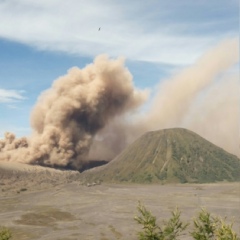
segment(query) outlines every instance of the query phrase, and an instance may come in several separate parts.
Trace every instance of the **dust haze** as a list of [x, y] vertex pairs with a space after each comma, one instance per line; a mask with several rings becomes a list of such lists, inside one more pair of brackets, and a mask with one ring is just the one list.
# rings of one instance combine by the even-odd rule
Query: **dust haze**
[[[105, 157], [113, 158], [125, 145], [130, 143], [145, 132], [164, 128], [181, 127], [187, 128], [199, 134], [203, 137], [217, 145], [234, 154], [239, 156], [239, 96], [239, 72], [234, 69], [239, 61], [239, 54], [238, 39], [232, 39], [220, 43], [214, 48], [205, 53], [195, 64], [177, 73], [170, 78], [161, 81], [157, 87], [155, 97], [150, 103], [150, 108], [146, 111], [139, 115], [132, 116], [131, 121], [124, 119], [117, 119], [103, 129], [100, 134], [104, 140], [93, 145], [91, 153], [94, 159], [98, 155]], [[105, 149], [107, 145], [109, 149]]]
[[239, 101], [239, 73], [231, 70], [239, 62], [239, 41], [235, 39], [223, 42], [203, 55], [194, 65], [184, 70], [172, 78], [166, 81], [159, 86], [159, 91], [153, 103], [152, 108], [147, 116], [147, 122], [151, 123], [153, 129], [175, 127], [184, 127], [194, 131], [217, 145], [232, 153], [239, 154], [239, 134], [238, 130], [239, 122], [239, 113], [238, 109]]
[[[55, 167], [68, 167], [80, 169], [85, 161], [94, 160], [112, 160], [125, 147], [146, 131], [175, 127], [184, 127], [194, 131], [215, 144], [234, 154], [239, 155], [238, 148], [239, 143], [238, 132], [239, 121], [238, 108], [239, 99], [238, 84], [239, 73], [233, 70], [239, 60], [238, 39], [231, 39], [220, 43], [219, 45], [205, 53], [196, 63], [175, 74], [171, 78], [160, 81], [153, 100], [148, 100], [148, 91], [135, 89], [133, 82], [132, 75], [124, 65], [124, 60], [120, 58], [115, 60], [110, 59], [105, 55], [97, 56], [93, 63], [82, 69], [76, 67], [69, 70], [69, 72], [55, 81], [50, 89], [41, 94], [31, 114], [32, 135], [27, 138], [17, 139], [13, 133], [6, 133], [4, 139], [0, 141], [0, 161], [15, 161]], [[145, 102], [149, 108], [141, 108]]]

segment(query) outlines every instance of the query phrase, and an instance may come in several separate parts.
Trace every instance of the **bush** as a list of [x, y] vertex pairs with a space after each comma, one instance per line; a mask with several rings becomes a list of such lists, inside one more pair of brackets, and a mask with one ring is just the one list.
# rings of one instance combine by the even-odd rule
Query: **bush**
[[[184, 230], [188, 227], [189, 223], [183, 223], [180, 219], [181, 212], [177, 209], [171, 212], [172, 216], [168, 221], [163, 222], [162, 226], [159, 226], [156, 222], [156, 217], [152, 215], [152, 213], [146, 209], [144, 205], [139, 202], [137, 209], [140, 215], [133, 218], [141, 225], [143, 230], [138, 233], [139, 240], [177, 240], [179, 236], [183, 235]], [[196, 240], [240, 240], [236, 233], [232, 229], [233, 224], [227, 224], [226, 219], [221, 219], [220, 217], [212, 216], [209, 212], [204, 209], [201, 209], [197, 216], [193, 221], [193, 229], [190, 235]]]
[[216, 217], [211, 216], [211, 214], [204, 209], [202, 209], [199, 213], [197, 217], [194, 221], [194, 230], [190, 233], [194, 239], [199, 240], [212, 240], [210, 239], [217, 240], [240, 240], [240, 239], [237, 235], [233, 230], [232, 228], [233, 224], [227, 224], [226, 222], [226, 218], [224, 219], [220, 219], [222, 218], [214, 216]]
[[1, 227], [0, 228], [0, 240], [9, 240], [11, 238], [11, 234], [9, 230], [5, 228]]
[[217, 239], [222, 240], [240, 240], [240, 239], [234, 231], [233, 232], [232, 225], [234, 224], [230, 223], [232, 224], [225, 224], [227, 223], [223, 220], [220, 220], [220, 225], [216, 231], [216, 233]]
[[156, 217], [152, 215], [153, 214], [149, 211], [139, 202], [138, 209], [139, 214], [140, 212], [140, 216], [136, 216], [134, 219], [140, 224], [143, 226], [143, 231], [138, 233], [139, 239], [142, 240], [174, 240], [178, 236], [182, 233], [181, 232], [185, 230], [188, 224], [183, 224], [180, 220], [180, 212], [177, 208], [176, 210], [172, 212], [172, 216], [168, 221], [164, 221], [163, 226], [161, 227], [157, 225], [156, 221]]

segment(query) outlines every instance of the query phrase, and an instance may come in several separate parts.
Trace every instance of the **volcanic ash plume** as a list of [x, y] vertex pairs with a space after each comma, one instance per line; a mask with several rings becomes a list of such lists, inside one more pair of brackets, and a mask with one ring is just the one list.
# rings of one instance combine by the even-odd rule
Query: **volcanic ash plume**
[[[197, 97], [213, 84], [214, 82], [239, 61], [238, 44], [239, 44], [237, 39], [234, 39], [222, 42], [214, 48], [205, 53], [195, 64], [183, 70], [172, 78], [165, 81], [160, 85], [159, 91], [155, 99], [148, 117], [152, 124], [158, 128], [161, 126], [165, 128], [168, 127], [175, 127], [181, 125], [184, 118], [187, 116]], [[212, 105], [209, 100], [209, 105]], [[213, 96], [214, 99], [217, 96]]]
[[82, 162], [86, 160], [93, 138], [99, 130], [116, 117], [135, 109], [143, 103], [147, 97], [147, 92], [134, 89], [131, 73], [125, 68], [123, 59], [109, 60], [107, 56], [103, 55], [96, 58], [93, 64], [89, 65], [83, 69], [75, 68], [70, 69], [67, 75], [61, 77], [54, 82], [51, 89], [48, 90], [41, 95], [31, 115], [31, 123], [33, 130], [33, 134], [28, 140], [24, 138], [17, 140], [13, 134], [7, 133], [4, 140], [0, 141], [0, 160], [17, 161], [52, 166], [71, 167], [81, 169]]
[[238, 148], [239, 136], [238, 128], [239, 126], [239, 112], [238, 108], [239, 102], [239, 71], [233, 71], [234, 66], [239, 62], [239, 39], [230, 39], [220, 43], [215, 47], [206, 52], [195, 64], [185, 69], [181, 72], [161, 84], [157, 95], [155, 99], [150, 112], [146, 115], [148, 119], [147, 122], [150, 123], [153, 130], [161, 128], [178, 127], [184, 127], [192, 130], [217, 145], [232, 153], [239, 155], [239, 146]]
[[[187, 128], [199, 134], [210, 141], [230, 152], [239, 155], [239, 149], [238, 145], [239, 141], [239, 133], [238, 129], [239, 123], [238, 109], [239, 101], [239, 72], [236, 74], [231, 73], [232, 69], [239, 61], [239, 39], [230, 39], [220, 43], [216, 46], [208, 51], [191, 66], [187, 67], [168, 79], [160, 82], [154, 98], [149, 108], [143, 116], [139, 116], [134, 119], [134, 124], [127, 122], [117, 120], [106, 126], [100, 133], [105, 145], [102, 140], [100, 147], [94, 143], [90, 153], [95, 157], [100, 155], [102, 159], [109, 157], [113, 157], [123, 149], [126, 143], [128, 144], [147, 131], [157, 130], [166, 128], [179, 127]], [[103, 146], [110, 148], [102, 150]]]

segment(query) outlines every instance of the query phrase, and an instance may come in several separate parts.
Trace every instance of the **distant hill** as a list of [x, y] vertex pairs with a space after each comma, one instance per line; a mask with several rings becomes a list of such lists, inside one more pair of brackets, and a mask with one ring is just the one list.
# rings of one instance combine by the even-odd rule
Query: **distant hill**
[[184, 183], [204, 183], [222, 181], [240, 181], [240, 159], [236, 156], [227, 152], [221, 148], [213, 144], [190, 130], [179, 128], [167, 129], [157, 131], [147, 132], [124, 150], [121, 154], [108, 164], [83, 172], [82, 175], [86, 181], [124, 182], [145, 183], [173, 183], [177, 182]]

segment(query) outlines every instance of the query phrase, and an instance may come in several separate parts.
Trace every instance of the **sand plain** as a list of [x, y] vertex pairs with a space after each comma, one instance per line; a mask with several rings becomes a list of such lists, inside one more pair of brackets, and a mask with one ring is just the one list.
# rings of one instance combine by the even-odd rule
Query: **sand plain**
[[[141, 228], [133, 219], [137, 212], [136, 208], [139, 200], [156, 215], [159, 223], [170, 216], [170, 212], [177, 206], [182, 212], [182, 219], [186, 221], [191, 220], [194, 215], [203, 207], [207, 208], [211, 213], [223, 216], [227, 216], [229, 220], [234, 220], [234, 229], [240, 234], [240, 183], [191, 184], [161, 185], [114, 184], [103, 184], [89, 187], [76, 180], [71, 181], [59, 184], [45, 185], [41, 188], [35, 188], [30, 185], [24, 190], [24, 186], [19, 190], [20, 184], [16, 189], [12, 188], [9, 192], [1, 189], [6, 189], [6, 185], [0, 185], [0, 225], [5, 226], [11, 229], [13, 234], [13, 240], [95, 240], [104, 240], [125, 239], [132, 240], [137, 239], [137, 233]], [[184, 235], [181, 239], [192, 239]]]

